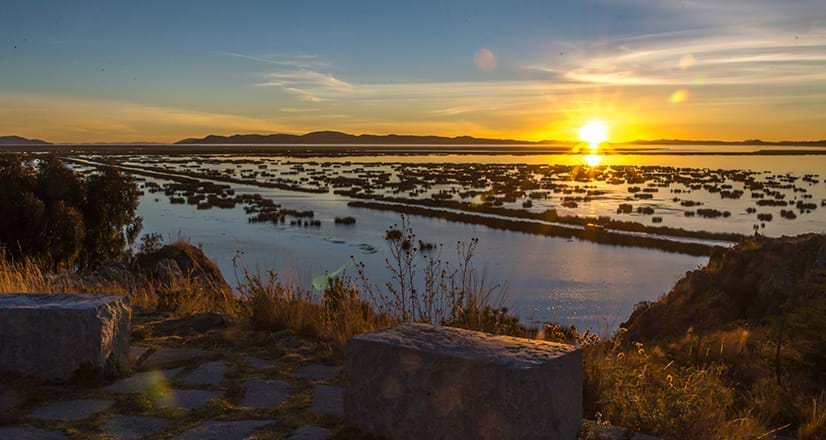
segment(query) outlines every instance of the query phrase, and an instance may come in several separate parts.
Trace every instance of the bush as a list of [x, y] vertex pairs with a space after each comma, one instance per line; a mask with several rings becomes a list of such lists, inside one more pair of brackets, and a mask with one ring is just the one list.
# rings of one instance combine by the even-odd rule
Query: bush
[[660, 435], [667, 439], [700, 439], [713, 438], [727, 420], [728, 411], [734, 400], [733, 390], [725, 385], [722, 379], [725, 369], [716, 365], [701, 369], [677, 365], [646, 353], [644, 347], [638, 345], [628, 350], [610, 349], [603, 345], [586, 348], [586, 396], [593, 400], [585, 404], [611, 423], [635, 431]]

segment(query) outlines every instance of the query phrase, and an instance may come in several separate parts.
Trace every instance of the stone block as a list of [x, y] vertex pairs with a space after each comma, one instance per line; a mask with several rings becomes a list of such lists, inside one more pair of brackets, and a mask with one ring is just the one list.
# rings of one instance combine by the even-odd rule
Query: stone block
[[582, 389], [583, 373], [581, 352], [573, 346], [421, 324], [405, 324], [360, 335], [350, 339], [347, 348], [345, 373], [348, 383], [344, 398], [345, 422], [367, 432], [397, 440], [430, 438], [439, 439], [575, 439], [582, 419]]
[[128, 366], [131, 309], [128, 297], [87, 294], [0, 294], [0, 371], [50, 380], [68, 380], [81, 367], [90, 371], [103, 373]]

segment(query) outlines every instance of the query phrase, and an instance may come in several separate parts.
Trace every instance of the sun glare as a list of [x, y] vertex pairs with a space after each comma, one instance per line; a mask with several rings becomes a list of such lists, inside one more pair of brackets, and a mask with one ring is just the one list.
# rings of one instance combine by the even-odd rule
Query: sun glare
[[591, 120], [579, 129], [579, 136], [581, 140], [588, 143], [591, 150], [596, 151], [601, 143], [607, 141], [608, 128], [605, 123], [599, 120]]

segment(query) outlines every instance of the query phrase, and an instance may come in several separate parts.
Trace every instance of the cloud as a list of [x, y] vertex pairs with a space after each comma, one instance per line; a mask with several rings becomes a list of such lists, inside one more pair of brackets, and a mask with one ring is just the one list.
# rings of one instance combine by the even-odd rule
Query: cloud
[[317, 54], [280, 54], [258, 55], [251, 55], [235, 52], [222, 52], [221, 54], [227, 56], [267, 64], [291, 67], [303, 69], [324, 68], [331, 67], [331, 63], [324, 60]]
[[628, 86], [684, 85], [810, 84], [826, 81], [826, 33], [801, 34], [793, 38], [786, 34], [761, 32], [758, 36], [749, 33], [721, 34], [708, 36], [679, 34], [651, 35], [631, 40], [619, 40], [601, 45], [593, 49], [572, 55], [564, 64], [555, 66], [529, 65], [523, 69], [539, 73], [562, 72], [563, 81]]
[[335, 96], [351, 92], [353, 89], [353, 85], [332, 75], [306, 69], [272, 72], [264, 75], [263, 80], [254, 85], [260, 87], [276, 87], [296, 96], [302, 101], [309, 102], [321, 102], [331, 99]]

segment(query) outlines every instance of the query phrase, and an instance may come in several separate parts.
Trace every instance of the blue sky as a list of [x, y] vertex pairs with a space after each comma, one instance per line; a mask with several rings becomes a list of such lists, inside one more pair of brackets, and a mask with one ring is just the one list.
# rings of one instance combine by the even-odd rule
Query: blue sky
[[585, 120], [597, 118], [607, 121], [614, 140], [663, 137], [801, 139], [826, 138], [826, 4], [821, 0], [726, 0], [460, 1], [219, 2], [215, 1], [70, 2], [33, 0], [4, 6], [0, 15], [0, 134], [16, 134], [58, 141], [168, 141], [211, 133], [288, 132], [334, 129], [358, 133], [400, 133], [570, 139]]

